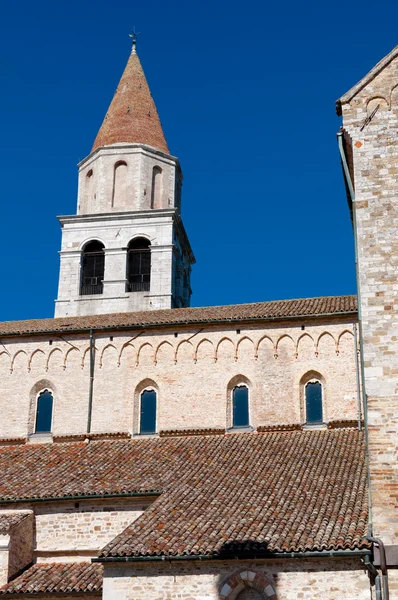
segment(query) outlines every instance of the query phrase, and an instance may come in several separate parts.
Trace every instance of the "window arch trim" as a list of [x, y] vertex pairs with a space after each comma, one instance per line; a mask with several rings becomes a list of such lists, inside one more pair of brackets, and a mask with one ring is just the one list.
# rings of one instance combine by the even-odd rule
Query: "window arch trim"
[[154, 391], [156, 395], [155, 426], [152, 435], [156, 435], [158, 433], [159, 403], [159, 388], [155, 381], [149, 378], [146, 378], [139, 383], [136, 387], [134, 393], [133, 416], [133, 435], [151, 435], [148, 433], [141, 433], [141, 400], [142, 394], [146, 391]]
[[[326, 385], [325, 380], [321, 373], [314, 371], [310, 371], [303, 375], [300, 381], [301, 415], [302, 423], [306, 426], [313, 427], [319, 427], [324, 425], [326, 421], [326, 405], [325, 401], [326, 393]], [[317, 390], [312, 388], [313, 392], [312, 399], [309, 395], [310, 388], [308, 387], [314, 384], [319, 384], [318, 399], [315, 393]], [[309, 415], [309, 403], [313, 402], [313, 407], [311, 410], [313, 416]]]
[[256, 569], [248, 568], [242, 568], [233, 573], [223, 580], [219, 588], [219, 596], [221, 600], [235, 600], [241, 592], [247, 589], [254, 589], [260, 593], [265, 600], [277, 600], [277, 598], [272, 577]]
[[[227, 388], [227, 430], [253, 430], [252, 423], [251, 407], [252, 401], [252, 385], [248, 378], [240, 374], [232, 378], [229, 382]], [[246, 416], [245, 423], [240, 425], [236, 423], [234, 412], [234, 396], [235, 390], [244, 389], [242, 388], [247, 388], [247, 395], [245, 411]]]

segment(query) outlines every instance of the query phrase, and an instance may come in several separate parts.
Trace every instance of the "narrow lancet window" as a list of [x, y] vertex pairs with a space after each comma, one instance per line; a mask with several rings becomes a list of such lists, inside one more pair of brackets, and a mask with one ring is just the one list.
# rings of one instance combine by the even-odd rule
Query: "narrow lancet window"
[[84, 295], [103, 294], [103, 284], [105, 261], [104, 245], [100, 242], [95, 240], [86, 244], [83, 250], [81, 265], [81, 276], [80, 295]]
[[249, 426], [249, 391], [247, 386], [243, 385], [239, 385], [234, 388], [232, 392], [232, 399], [233, 421], [233, 427], [245, 427]]
[[112, 199], [112, 207], [125, 207], [127, 203], [127, 163], [123, 161], [120, 161], [115, 164], [114, 171], [114, 177]]
[[305, 390], [306, 410], [306, 420], [307, 424], [312, 425], [322, 424], [323, 420], [322, 395], [322, 384], [318, 381], [312, 381], [306, 384]]
[[140, 408], [140, 434], [154, 434], [156, 431], [156, 403], [157, 405], [156, 390], [144, 390], [141, 395]]
[[53, 397], [52, 393], [47, 390], [43, 390], [39, 395], [37, 401], [36, 418], [35, 433], [50, 433], [52, 428]]
[[150, 291], [150, 286], [151, 258], [150, 244], [149, 240], [142, 238], [134, 238], [129, 244], [127, 254], [127, 291], [133, 292]]
[[159, 166], [154, 166], [152, 174], [152, 180], [151, 203], [151, 208], [156, 209], [161, 208], [161, 188], [162, 180], [161, 182], [162, 170]]

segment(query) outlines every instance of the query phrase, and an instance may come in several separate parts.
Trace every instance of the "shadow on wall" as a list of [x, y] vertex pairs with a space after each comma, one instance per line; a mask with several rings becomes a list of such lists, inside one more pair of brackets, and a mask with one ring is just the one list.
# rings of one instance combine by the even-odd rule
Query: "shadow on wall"
[[[293, 598], [296, 590], [301, 589], [302, 584], [314, 586], [313, 593], [307, 597], [328, 598], [333, 589], [334, 597], [342, 597], [369, 598], [371, 593], [371, 585], [365, 569], [359, 557], [353, 558], [324, 558], [320, 559], [306, 558], [295, 558], [267, 559], [267, 544], [248, 539], [224, 544], [219, 551], [220, 558], [225, 556], [217, 578], [217, 600], [279, 600], [283, 597]], [[281, 587], [280, 578], [281, 574], [284, 583]], [[231, 566], [227, 570], [226, 565]]]

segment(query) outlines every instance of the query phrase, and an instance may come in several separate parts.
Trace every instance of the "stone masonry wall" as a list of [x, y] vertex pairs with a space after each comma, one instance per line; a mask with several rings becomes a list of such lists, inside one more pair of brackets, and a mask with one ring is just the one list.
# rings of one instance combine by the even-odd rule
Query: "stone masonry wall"
[[[77, 214], [102, 214], [114, 212], [147, 210], [151, 208], [153, 168], [157, 167], [161, 169], [160, 203], [153, 208], [167, 208], [174, 207], [175, 201], [175, 188], [176, 168], [179, 173], [178, 160], [158, 151], [136, 144], [116, 144], [99, 150], [88, 157], [79, 165], [78, 201]], [[122, 162], [126, 164], [125, 175], [126, 179], [125, 186], [124, 203], [115, 203], [115, 167]]]
[[[165, 333], [136, 331], [95, 336], [96, 353], [92, 421], [92, 432], [108, 432], [127, 431], [137, 433], [139, 405], [138, 393], [148, 384], [158, 389], [157, 430], [193, 428], [225, 428], [231, 425], [231, 382], [248, 381], [250, 393], [250, 418], [252, 426], [305, 422], [303, 381], [310, 376], [320, 377], [324, 384], [324, 421], [358, 418], [353, 323], [321, 323], [281, 327], [217, 328], [205, 330], [201, 328], [177, 329]], [[0, 352], [0, 375], [2, 383], [0, 437], [26, 436], [34, 432], [37, 395], [45, 388], [53, 391], [54, 405], [52, 430], [54, 434], [84, 433], [86, 429], [89, 391], [89, 336], [64, 336], [62, 340], [56, 335], [49, 338], [4, 339]]]
[[[173, 210], [86, 217], [62, 217], [62, 246], [60, 256], [60, 274], [55, 313], [55, 317], [87, 315], [166, 308], [172, 308], [172, 265], [174, 225], [175, 214]], [[150, 292], [126, 293], [126, 276], [127, 246], [134, 237], [143, 237], [149, 240], [151, 245], [151, 273]], [[80, 295], [80, 285], [81, 253], [86, 243], [91, 240], [98, 240], [104, 245], [105, 261], [103, 294]]]
[[[34, 560], [38, 562], [63, 562], [81, 560], [85, 560], [96, 555], [98, 551], [140, 516], [150, 503], [152, 499], [132, 498], [112, 499], [44, 502], [21, 505], [25, 508], [30, 508], [34, 513], [35, 536], [33, 541], [32, 530], [33, 519], [29, 520], [30, 526], [30, 533], [26, 524], [24, 529], [11, 536], [10, 555], [10, 570], [13, 574]], [[30, 560], [25, 560], [28, 552]], [[3, 510], [8, 508], [4, 505]]]
[[25, 567], [33, 562], [33, 546], [34, 524], [33, 514], [30, 514], [10, 531], [9, 559], [8, 576], [10, 578], [17, 574]]
[[335, 559], [324, 560], [284, 559], [286, 560], [256, 561], [205, 562], [189, 561], [182, 563], [173, 562], [165, 564], [158, 563], [146, 564], [130, 563], [123, 567], [106, 565], [104, 575], [104, 583], [103, 596], [104, 600], [171, 600], [175, 598], [182, 600], [234, 600], [234, 574], [241, 573], [243, 580], [250, 581], [253, 572], [264, 576], [263, 599], [297, 600], [369, 600], [371, 596], [369, 581], [359, 560]]
[[0, 535], [0, 586], [6, 584], [10, 579], [32, 563], [33, 559], [33, 528], [34, 526], [33, 515], [30, 511], [22, 510], [6, 510], [7, 515], [12, 514], [19, 514], [23, 517], [21, 521], [12, 526], [8, 532]]
[[[356, 201], [354, 205], [357, 227], [359, 272], [359, 287], [364, 340], [364, 355], [366, 390], [368, 397], [371, 483], [374, 531], [385, 543], [398, 544], [398, 463], [397, 459], [398, 433], [398, 293], [398, 115], [398, 58], [394, 58], [350, 99], [342, 104], [344, 129], [351, 139]], [[371, 122], [366, 123], [366, 119], [376, 110]]]

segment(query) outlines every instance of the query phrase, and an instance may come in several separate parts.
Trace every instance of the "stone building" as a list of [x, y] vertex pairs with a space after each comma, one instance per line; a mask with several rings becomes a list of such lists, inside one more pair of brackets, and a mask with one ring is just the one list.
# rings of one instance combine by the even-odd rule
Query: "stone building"
[[388, 598], [388, 582], [381, 554], [385, 543], [391, 598], [398, 595], [396, 547], [398, 542], [397, 392], [398, 286], [396, 282], [398, 207], [397, 193], [398, 47], [337, 103], [344, 122], [338, 140], [353, 223], [358, 262], [358, 296], [312, 298], [190, 309], [190, 275], [194, 257], [180, 217], [182, 175], [179, 162], [170, 152], [133, 42], [133, 50], [90, 155], [79, 166], [77, 215], [60, 218], [62, 233], [59, 288], [55, 318], [0, 323], [0, 375], [2, 383], [0, 433], [0, 594], [5, 596], [117, 600], [232, 600], [355, 599]]

